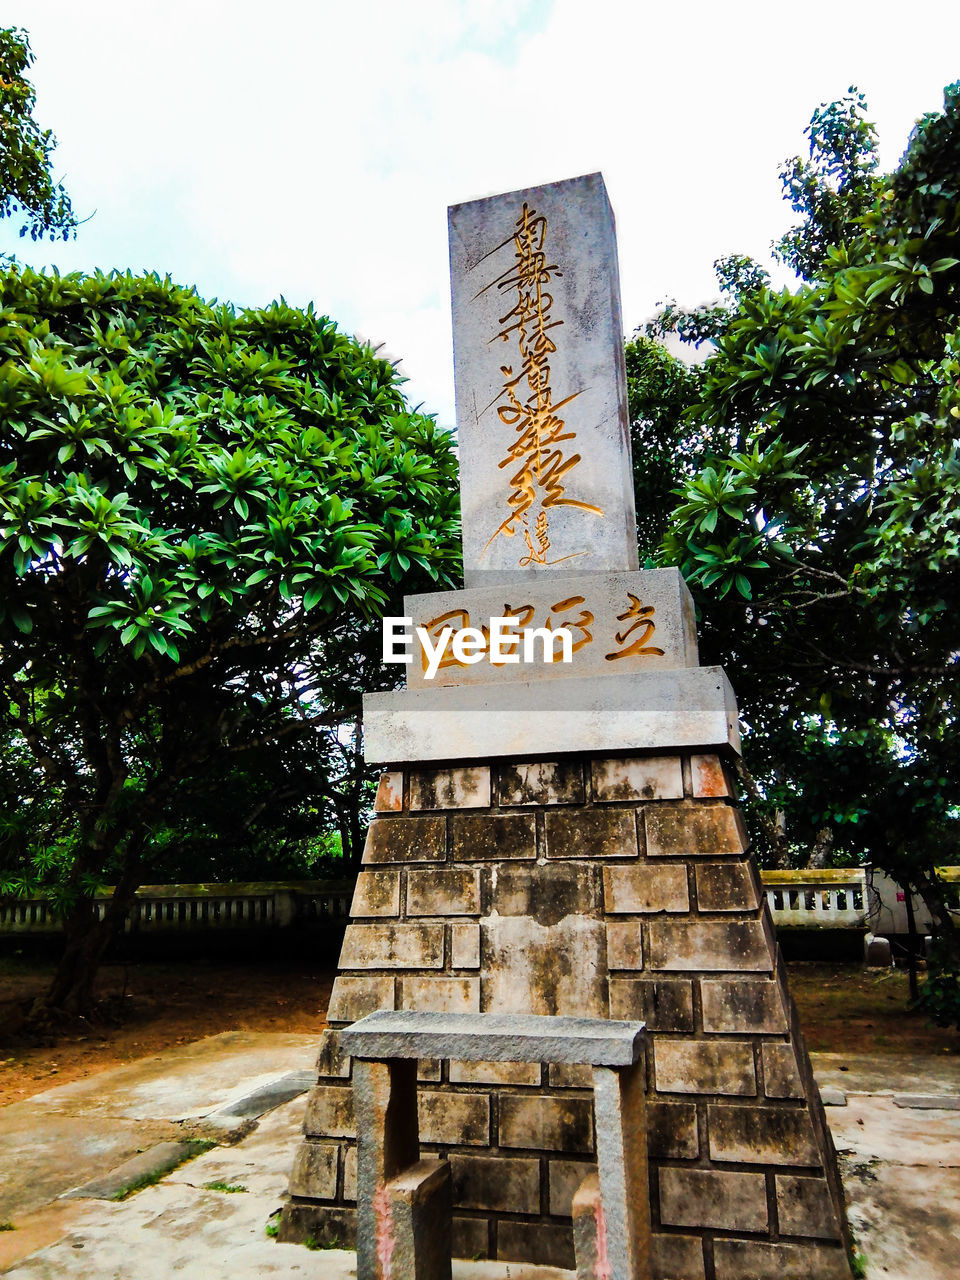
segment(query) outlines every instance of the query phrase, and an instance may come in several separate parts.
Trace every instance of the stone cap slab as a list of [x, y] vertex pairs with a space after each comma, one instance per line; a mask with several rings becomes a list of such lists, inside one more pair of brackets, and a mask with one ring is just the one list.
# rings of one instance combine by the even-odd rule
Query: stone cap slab
[[633, 1065], [642, 1055], [646, 1025], [640, 1022], [517, 1014], [458, 1014], [408, 1011], [396, 1012], [381, 1010], [370, 1014], [340, 1032], [340, 1048], [346, 1054], [363, 1059], [385, 1060], [395, 1058], [444, 1058], [462, 1061], [499, 1061], [620, 1067]]
[[657, 672], [570, 677], [558, 680], [527, 680], [502, 684], [411, 689], [364, 695], [364, 752], [367, 762], [399, 765], [408, 762], [550, 757], [557, 753], [731, 748], [739, 754], [740, 740], [736, 699], [721, 667], [691, 667]]

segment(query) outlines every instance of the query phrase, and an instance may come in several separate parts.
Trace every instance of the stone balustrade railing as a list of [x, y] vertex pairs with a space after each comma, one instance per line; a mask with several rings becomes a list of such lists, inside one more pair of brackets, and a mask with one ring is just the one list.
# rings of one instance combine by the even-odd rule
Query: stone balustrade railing
[[862, 868], [786, 871], [761, 871], [761, 879], [774, 922], [778, 926], [792, 928], [865, 928], [867, 924], [867, 869]]

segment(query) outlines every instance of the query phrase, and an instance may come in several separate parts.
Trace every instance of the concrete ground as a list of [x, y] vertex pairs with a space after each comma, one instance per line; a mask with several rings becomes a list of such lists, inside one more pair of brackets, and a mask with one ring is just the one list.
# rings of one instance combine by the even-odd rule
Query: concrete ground
[[[353, 1253], [277, 1244], [266, 1229], [283, 1202], [293, 1150], [296, 1146], [316, 1047], [315, 1037], [227, 1033], [57, 1089], [0, 1110], [0, 1221], [11, 1220], [16, 1230], [0, 1232], [0, 1272], [24, 1280], [164, 1280], [173, 1274], [191, 1280], [279, 1276], [347, 1280], [356, 1274]], [[820, 1086], [840, 1104], [826, 1109], [840, 1156], [853, 1226], [871, 1280], [957, 1280], [960, 1230], [960, 1063], [954, 1058], [898, 1059], [813, 1055]], [[200, 1138], [230, 1143], [209, 1149], [123, 1201], [99, 1198], [129, 1186], [137, 1169], [156, 1167], [171, 1143]], [[569, 1280], [574, 1273], [509, 1264], [463, 1262], [454, 1269], [457, 1280]]]

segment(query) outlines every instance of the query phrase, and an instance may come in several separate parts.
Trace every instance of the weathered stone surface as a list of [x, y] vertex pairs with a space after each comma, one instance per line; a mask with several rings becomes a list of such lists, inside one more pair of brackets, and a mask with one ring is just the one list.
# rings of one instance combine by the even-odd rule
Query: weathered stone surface
[[343, 1196], [345, 1200], [355, 1202], [357, 1197], [357, 1150], [355, 1145], [343, 1147]]
[[575, 1190], [570, 1207], [572, 1217], [577, 1275], [577, 1280], [606, 1280], [611, 1275], [607, 1259], [606, 1225], [598, 1173], [589, 1173]]
[[428, 870], [410, 870], [407, 874], [407, 915], [413, 916], [480, 915], [480, 873], [478, 868], [458, 868], [446, 869], [432, 868]]
[[549, 1199], [549, 1211], [552, 1216], [570, 1217], [573, 1198], [578, 1189], [588, 1175], [595, 1172], [594, 1164], [588, 1160], [554, 1159], [549, 1161], [548, 1177]]
[[533, 1149], [563, 1153], [590, 1151], [593, 1143], [592, 1105], [589, 1100], [571, 1097], [550, 1097], [524, 1094], [520, 1095], [502, 1095], [500, 1099], [499, 1142], [500, 1147]]
[[829, 1280], [850, 1280], [851, 1272], [843, 1250], [839, 1245], [802, 1245], [787, 1243], [767, 1244], [755, 1241], [717, 1240], [714, 1245], [714, 1255], [717, 1280], [743, 1280], [748, 1276], [753, 1280]]
[[560, 1063], [549, 1066], [548, 1078], [551, 1088], [565, 1088], [592, 1089], [592, 1073], [590, 1068], [584, 1065]]
[[650, 1102], [647, 1107], [648, 1141], [648, 1151], [651, 1156], [670, 1159], [695, 1159], [699, 1153], [699, 1143], [697, 1125], [697, 1109], [694, 1103], [679, 1104], [659, 1102]]
[[277, 1239], [279, 1243], [302, 1243], [307, 1236], [311, 1236], [323, 1247], [352, 1247], [356, 1238], [356, 1212], [354, 1208], [305, 1202], [292, 1202], [287, 1205], [281, 1218]]
[[[614, 223], [601, 175], [594, 174], [457, 205], [448, 209], [458, 430], [460, 443], [465, 578], [469, 587], [502, 572], [515, 586], [523, 569], [535, 563], [537, 578], [550, 574], [550, 563], [560, 569], [607, 570], [636, 568], [636, 541]], [[518, 437], [533, 410], [525, 407], [547, 392], [564, 429], [562, 452], [567, 505], [543, 504], [545, 480], [536, 479], [529, 508], [511, 495], [517, 484], [513, 470], [530, 456], [516, 454]], [[526, 326], [550, 325], [550, 356], [523, 354]], [[528, 544], [538, 526], [549, 548], [542, 565], [526, 556]], [[528, 281], [528, 260], [542, 264], [535, 286]], [[521, 331], [515, 316], [528, 316]], [[523, 365], [536, 360], [525, 376]], [[513, 466], [500, 465], [512, 455]]]
[[[378, 1205], [376, 1258], [379, 1265], [375, 1280], [388, 1280], [401, 1276], [416, 1280], [451, 1280], [451, 1179], [448, 1163], [434, 1159], [423, 1159], [388, 1181], [385, 1188], [385, 1209]], [[364, 1275], [360, 1267], [361, 1247], [358, 1243], [358, 1273]]]
[[646, 925], [649, 969], [664, 971], [738, 971], [773, 972], [773, 954], [760, 921], [701, 921], [693, 923], [654, 919]]
[[901, 1108], [927, 1110], [960, 1110], [960, 1098], [956, 1095], [934, 1094], [898, 1094], [893, 1097], [894, 1105]]
[[453, 856], [456, 861], [480, 861], [510, 859], [533, 859], [536, 855], [536, 834], [534, 817], [530, 814], [455, 815], [452, 819]]
[[445, 855], [446, 821], [444, 817], [419, 817], [400, 816], [391, 818], [375, 818], [369, 825], [362, 861], [365, 865], [383, 863], [406, 863], [422, 861], [431, 862], [442, 861]]
[[375, 813], [392, 812], [399, 812], [402, 808], [403, 778], [402, 772], [383, 772], [380, 777], [374, 808]]
[[760, 894], [752, 868], [747, 861], [722, 864], [706, 863], [696, 865], [697, 898], [699, 910], [705, 912], [743, 912], [756, 910], [760, 902]]
[[453, 1153], [449, 1157], [453, 1182], [454, 1203], [461, 1208], [539, 1214], [540, 1190], [539, 1160], [530, 1158], [462, 1155]]
[[752, 1045], [748, 1043], [659, 1038], [655, 1043], [654, 1052], [657, 1091], [661, 1093], [707, 1093], [727, 1095], [756, 1095], [756, 1085]]
[[733, 793], [723, 766], [717, 755], [692, 754], [690, 758], [691, 765], [692, 793], [695, 798], [709, 798], [732, 797]]
[[478, 969], [480, 965], [480, 932], [479, 925], [458, 922], [451, 925], [451, 963], [454, 969]]
[[893, 964], [891, 943], [888, 938], [867, 934], [864, 940], [864, 958], [867, 966], [874, 967], [889, 968]]
[[803, 1085], [797, 1065], [796, 1054], [793, 1045], [789, 1043], [765, 1043], [762, 1047], [762, 1061], [764, 1077], [764, 1091], [767, 1096], [773, 1098], [801, 1098], [805, 1097]]
[[528, 1223], [513, 1221], [502, 1221], [498, 1229], [497, 1258], [502, 1261], [513, 1261], [529, 1259], [537, 1265], [570, 1269], [574, 1264], [574, 1254], [572, 1228], [546, 1223]]
[[835, 1240], [840, 1238], [839, 1222], [826, 1180], [820, 1178], [777, 1174], [775, 1179], [779, 1229], [781, 1234]]
[[300, 1143], [297, 1149], [289, 1182], [290, 1195], [307, 1196], [322, 1199], [333, 1199], [336, 1194], [338, 1148], [336, 1144], [306, 1141]]
[[612, 921], [606, 925], [607, 939], [607, 954], [610, 970], [638, 970], [643, 968], [642, 926], [639, 921]]
[[565, 754], [575, 742], [583, 753], [678, 751], [707, 744], [741, 750], [736, 699], [721, 667], [693, 667], [650, 673], [593, 675], [560, 679], [526, 679], [508, 683], [405, 690], [364, 695], [364, 743], [367, 762], [422, 764], [453, 759], [468, 762]]
[[474, 1062], [451, 1060], [449, 1066], [449, 1079], [451, 1083], [506, 1085], [539, 1085], [541, 1081], [541, 1067], [539, 1063], [525, 1063], [478, 1061]]
[[345, 931], [340, 960], [341, 969], [396, 969], [419, 968], [442, 969], [444, 965], [443, 948], [443, 925], [438, 923], [349, 924]]
[[612, 866], [603, 868], [604, 902], [606, 911], [612, 913], [656, 913], [685, 912], [689, 910], [689, 899], [686, 867], [681, 865], [661, 865], [646, 863]]
[[[371, 1062], [356, 1060], [353, 1065], [353, 1095], [357, 1126], [357, 1272], [367, 1280], [388, 1280], [382, 1269], [384, 1249], [391, 1237], [411, 1226], [409, 1218], [391, 1221], [397, 1201], [388, 1184], [400, 1174], [413, 1173], [420, 1159], [417, 1125], [416, 1061]], [[409, 1257], [405, 1266], [405, 1274], [417, 1275]]]
[[725, 980], [703, 979], [700, 983], [704, 1030], [709, 1033], [784, 1032], [789, 1028], [778, 982], [759, 979]]
[[674, 979], [641, 979], [612, 976], [609, 981], [610, 1005], [610, 1018], [643, 1021], [649, 1031], [690, 1031], [694, 1030], [692, 987], [690, 980]]
[[398, 871], [362, 871], [358, 877], [350, 912], [352, 918], [377, 917], [395, 917], [399, 916], [400, 892], [400, 880]]
[[340, 1050], [338, 1032], [329, 1029], [322, 1032], [316, 1063], [316, 1073], [319, 1078], [328, 1077], [348, 1077], [350, 1073], [350, 1061]]
[[402, 980], [402, 1006], [404, 1010], [459, 1013], [479, 1013], [480, 981], [478, 977], [465, 977], [405, 975]]
[[353, 1022], [378, 1009], [393, 1009], [395, 1005], [395, 981], [393, 977], [374, 974], [346, 975], [340, 973], [335, 980], [327, 1013], [329, 1022]]
[[582, 858], [635, 857], [638, 852], [635, 814], [631, 809], [582, 809], [568, 810], [547, 811], [545, 818], [547, 858], [577, 859]]
[[653, 1234], [651, 1242], [651, 1280], [703, 1280], [705, 1276], [702, 1241], [698, 1237], [679, 1235]]
[[746, 847], [736, 819], [736, 810], [729, 805], [700, 804], [662, 805], [649, 806], [645, 811], [647, 853], [649, 857], [684, 857], [694, 855], [742, 854]]
[[[639, 1023], [613, 1022], [605, 1018], [541, 1017], [514, 1013], [477, 1015], [403, 1011], [376, 1013], [341, 1032], [341, 1049], [356, 1058], [383, 1060], [430, 1058], [450, 1058], [459, 1060], [556, 1063], [579, 1063], [611, 1067], [630, 1066], [644, 1056], [645, 1030]], [[335, 1092], [344, 1090], [330, 1086]]]
[[[765, 1176], [761, 1173], [739, 1172], [721, 1172], [673, 1167], [660, 1169], [660, 1221], [665, 1225], [685, 1227], [710, 1227], [731, 1231], [766, 1231], [768, 1224]], [[738, 1273], [739, 1280], [754, 1274], [748, 1268]]]
[[812, 1125], [807, 1110], [782, 1107], [744, 1107], [727, 1105], [708, 1107], [709, 1144], [711, 1160], [770, 1165], [818, 1166], [820, 1159]]
[[577, 915], [599, 916], [598, 867], [585, 863], [556, 863], [546, 872], [541, 866], [509, 865], [495, 868], [492, 875], [491, 903], [493, 911], [500, 916], [528, 916], [541, 925], [555, 925], [566, 916]]
[[489, 765], [469, 767], [419, 771], [411, 771], [409, 781], [409, 808], [414, 811], [465, 808], [489, 808], [491, 797], [491, 782]]
[[584, 799], [583, 766], [578, 762], [538, 762], [501, 765], [498, 788], [500, 806], [516, 806], [566, 804], [582, 804]]
[[420, 1090], [418, 1100], [420, 1135], [421, 1141], [451, 1145], [490, 1145], [490, 1104], [488, 1095], [467, 1093]]
[[[825, 1106], [844, 1107], [848, 1106], [846, 1094], [842, 1090], [829, 1086], [824, 1086], [819, 1090], [822, 1104]], [[897, 1105], [895, 1097], [895, 1105]]]
[[349, 1086], [329, 1085], [317, 1085], [308, 1096], [303, 1125], [304, 1133], [311, 1137], [354, 1137], [356, 1131], [354, 1113], [353, 1092]]
[[553, 926], [545, 926], [528, 917], [493, 917], [481, 923], [482, 976], [481, 981], [481, 1009], [485, 1012], [514, 1012], [547, 1015], [603, 1017], [607, 1012], [605, 928], [602, 922], [569, 914]]
[[646, 756], [638, 757], [596, 759], [590, 764], [594, 800], [601, 801], [664, 800], [683, 798], [682, 768], [679, 756]]
[[489, 1227], [486, 1219], [476, 1218], [467, 1218], [454, 1216], [452, 1223], [452, 1250], [454, 1258], [481, 1259], [489, 1259]]
[[603, 1206], [604, 1229], [610, 1273], [615, 1276], [641, 1276], [648, 1273], [651, 1229], [645, 1111], [646, 1078], [645, 1063], [639, 1061], [636, 1066], [618, 1069], [595, 1066], [593, 1073], [597, 1165]]

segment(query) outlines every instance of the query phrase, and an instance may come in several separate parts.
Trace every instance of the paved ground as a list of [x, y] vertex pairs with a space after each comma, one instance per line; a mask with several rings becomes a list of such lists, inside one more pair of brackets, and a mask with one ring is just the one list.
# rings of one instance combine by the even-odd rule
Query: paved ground
[[[265, 1231], [282, 1202], [304, 1108], [304, 1095], [271, 1108], [255, 1123], [249, 1118], [307, 1082], [315, 1050], [314, 1036], [227, 1033], [44, 1094], [0, 1110], [0, 1220], [11, 1219], [17, 1230], [0, 1232], [0, 1271], [19, 1280], [141, 1280], [288, 1277], [347, 1280], [356, 1274], [352, 1253], [276, 1244]], [[960, 1108], [960, 1066], [955, 1059], [897, 1059], [814, 1055], [820, 1086], [842, 1091], [847, 1105], [828, 1107], [827, 1114], [842, 1161], [852, 1223], [867, 1261], [867, 1280], [956, 1280], [960, 1211]], [[124, 1201], [59, 1197], [159, 1143], [250, 1130], [238, 1143], [211, 1149]], [[509, 1264], [463, 1263], [454, 1272], [459, 1280], [569, 1280], [572, 1273]]]

